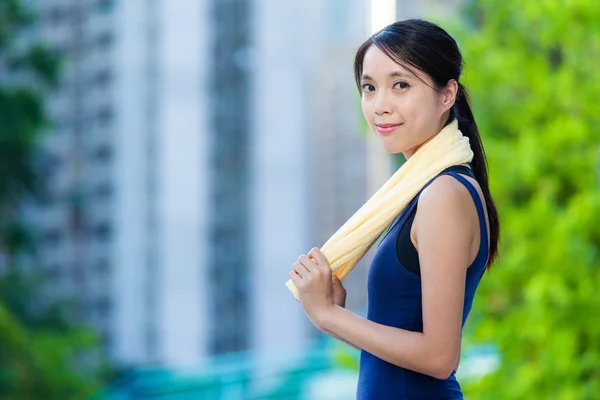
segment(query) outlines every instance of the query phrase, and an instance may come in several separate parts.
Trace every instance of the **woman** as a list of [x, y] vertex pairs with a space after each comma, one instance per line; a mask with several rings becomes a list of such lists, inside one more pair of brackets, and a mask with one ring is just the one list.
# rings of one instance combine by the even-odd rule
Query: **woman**
[[345, 292], [339, 280], [332, 275], [328, 260], [319, 249], [315, 248], [295, 262], [289, 276], [298, 289], [298, 298], [306, 314], [319, 329], [361, 350], [357, 399], [463, 399], [461, 388], [454, 375], [459, 363], [462, 329], [472, 305], [475, 292], [483, 273], [497, 257], [499, 234], [498, 216], [489, 188], [485, 155], [465, 89], [461, 83], [462, 57], [455, 40], [437, 25], [421, 20], [407, 20], [394, 23], [371, 37], [357, 50], [354, 75], [362, 97], [362, 109], [369, 126], [388, 153], [402, 153], [409, 159], [448, 124], [458, 119], [458, 129], [468, 138], [474, 155], [471, 163], [449, 167], [431, 180], [396, 218], [379, 244], [370, 267], [368, 281], [368, 310], [366, 319], [344, 309]]

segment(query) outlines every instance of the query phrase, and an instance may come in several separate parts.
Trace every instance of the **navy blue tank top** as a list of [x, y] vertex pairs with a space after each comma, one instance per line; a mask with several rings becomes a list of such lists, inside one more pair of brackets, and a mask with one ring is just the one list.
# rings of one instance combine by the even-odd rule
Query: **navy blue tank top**
[[[370, 267], [368, 278], [368, 302], [367, 319], [381, 324], [417, 332], [423, 332], [421, 277], [405, 268], [399, 261], [396, 250], [396, 241], [399, 233], [416, 206], [422, 190], [441, 175], [451, 175], [464, 185], [469, 191], [476, 205], [480, 223], [480, 245], [476, 258], [467, 270], [462, 323], [463, 326], [471, 309], [475, 293], [486, 266], [489, 254], [488, 234], [484, 206], [478, 192], [471, 182], [459, 174], [450, 170], [445, 170], [430, 181], [396, 218], [378, 246]], [[361, 354], [357, 395], [357, 400], [378, 400], [383, 399], [406, 400], [422, 400], [463, 399], [461, 388], [453, 373], [448, 379], [442, 380], [393, 365], [363, 350]]]

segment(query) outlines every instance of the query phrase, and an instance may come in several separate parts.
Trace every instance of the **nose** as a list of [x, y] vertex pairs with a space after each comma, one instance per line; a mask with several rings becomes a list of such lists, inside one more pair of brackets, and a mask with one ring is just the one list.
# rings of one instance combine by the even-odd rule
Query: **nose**
[[391, 114], [393, 109], [391, 103], [388, 92], [384, 90], [377, 91], [376, 97], [374, 101], [374, 113], [380, 116], [386, 114]]

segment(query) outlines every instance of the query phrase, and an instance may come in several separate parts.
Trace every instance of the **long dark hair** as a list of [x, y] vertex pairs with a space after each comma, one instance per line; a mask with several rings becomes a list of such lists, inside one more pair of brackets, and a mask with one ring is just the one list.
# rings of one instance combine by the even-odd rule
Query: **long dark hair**
[[354, 66], [355, 80], [360, 92], [364, 56], [370, 46], [374, 45], [399, 64], [412, 71], [416, 69], [422, 71], [430, 76], [435, 86], [434, 90], [440, 92], [452, 78], [457, 82], [459, 87], [455, 103], [451, 111], [448, 122], [457, 119], [460, 131], [469, 138], [474, 157], [470, 164], [476, 178], [482, 190], [486, 204], [490, 227], [490, 253], [488, 264], [488, 269], [498, 257], [498, 247], [500, 236], [499, 218], [496, 206], [490, 193], [486, 157], [480, 135], [470, 105], [468, 92], [459, 80], [463, 69], [463, 62], [462, 55], [455, 40], [443, 29], [437, 25], [427, 21], [415, 19], [410, 19], [397, 22], [388, 26], [376, 33], [361, 45], [356, 54]]

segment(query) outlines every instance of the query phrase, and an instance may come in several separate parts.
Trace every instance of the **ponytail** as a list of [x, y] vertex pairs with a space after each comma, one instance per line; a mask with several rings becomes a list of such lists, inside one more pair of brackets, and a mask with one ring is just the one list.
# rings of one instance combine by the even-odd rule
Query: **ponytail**
[[454, 117], [458, 120], [458, 125], [459, 129], [469, 140], [474, 156], [470, 164], [476, 178], [482, 190], [487, 210], [490, 228], [490, 241], [488, 269], [498, 257], [498, 246], [500, 237], [499, 220], [498, 212], [490, 192], [489, 185], [487, 162], [486, 156], [476, 122], [471, 109], [468, 92], [462, 84], [458, 82], [458, 91], [453, 110]]

